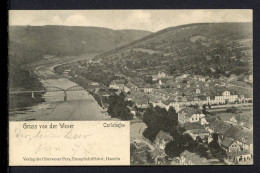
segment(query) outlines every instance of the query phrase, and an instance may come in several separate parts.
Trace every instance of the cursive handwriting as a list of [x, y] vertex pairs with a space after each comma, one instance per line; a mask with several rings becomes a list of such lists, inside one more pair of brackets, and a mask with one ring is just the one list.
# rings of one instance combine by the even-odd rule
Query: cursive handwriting
[[36, 154], [40, 152], [48, 153], [49, 154], [55, 152], [60, 152], [63, 150], [58, 146], [50, 146], [49, 144], [45, 143], [40, 143], [36, 148], [35, 152], [34, 153]]
[[53, 133], [50, 134], [45, 132], [42, 132], [42, 130], [38, 130], [35, 134], [28, 134], [20, 129], [18, 128], [16, 129], [15, 130], [15, 137], [19, 139], [20, 141], [23, 140], [27, 140], [28, 142], [28, 143], [35, 139], [41, 139], [45, 138], [43, 139], [50, 138], [58, 138], [61, 136], [57, 135], [56, 135]]
[[95, 135], [93, 134], [83, 134], [73, 133], [73, 132], [72, 128], [71, 130], [67, 132], [64, 136], [64, 138], [69, 139], [75, 139], [73, 140], [78, 139], [85, 139], [90, 136]]
[[86, 156], [88, 156], [93, 155], [91, 156], [95, 155], [91, 152], [92, 149], [95, 145], [95, 143], [91, 144], [85, 145], [81, 143], [77, 144], [74, 144], [74, 147], [72, 147], [72, 155], [73, 157], [78, 155], [83, 156], [81, 155]]
[[20, 141], [22, 140], [26, 140], [28, 143], [32, 141], [32, 140], [39, 139], [57, 138], [63, 138], [72, 140], [81, 139], [85, 139], [90, 136], [95, 135], [93, 134], [88, 134], [74, 133], [72, 129], [68, 131], [65, 132], [65, 135], [58, 135], [52, 132], [53, 133], [47, 133], [46, 131], [38, 130], [36, 133], [32, 134], [28, 134], [22, 130], [18, 128], [16, 129], [15, 130], [15, 137], [19, 139]]

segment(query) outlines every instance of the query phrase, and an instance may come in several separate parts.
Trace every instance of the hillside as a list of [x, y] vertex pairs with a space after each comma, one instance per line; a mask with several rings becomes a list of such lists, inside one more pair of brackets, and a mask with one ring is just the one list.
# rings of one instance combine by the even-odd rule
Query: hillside
[[174, 75], [185, 72], [201, 75], [207, 75], [215, 77], [235, 75], [248, 75], [252, 73], [252, 56], [253, 40], [252, 23], [201, 23], [197, 24], [190, 24], [167, 28], [158, 32], [154, 33], [125, 45], [104, 53], [95, 58], [105, 61], [104, 63], [109, 65], [113, 64], [123, 66], [133, 72], [137, 72], [141, 75], [149, 75], [156, 74], [158, 69]]
[[[151, 33], [147, 31], [135, 30], [114, 30], [105, 28], [93, 27], [67, 26], [10, 26], [9, 31], [9, 47], [11, 51], [11, 55], [10, 59], [19, 59], [18, 61], [24, 63], [40, 59], [39, 56], [44, 55], [55, 55], [59, 56], [66, 55], [75, 55], [87, 53], [98, 53], [106, 51], [125, 44], [140, 38]], [[16, 58], [12, 57], [15, 53], [17, 51]]]

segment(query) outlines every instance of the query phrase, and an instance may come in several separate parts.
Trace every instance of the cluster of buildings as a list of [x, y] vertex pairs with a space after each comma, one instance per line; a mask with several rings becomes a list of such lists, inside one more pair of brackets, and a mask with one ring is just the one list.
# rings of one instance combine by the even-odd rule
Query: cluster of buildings
[[143, 109], [147, 108], [151, 105], [154, 107], [158, 106], [162, 108], [166, 108], [168, 110], [172, 105], [178, 113], [181, 108], [184, 108], [191, 105], [197, 105], [201, 106], [206, 104], [207, 105], [223, 104], [234, 103], [241, 103], [248, 102], [249, 97], [248, 99], [243, 96], [239, 96], [236, 94], [234, 94], [227, 90], [225, 90], [213, 97], [211, 96], [199, 96], [195, 97], [187, 96], [178, 96], [177, 94], [173, 94], [169, 93], [171, 89], [165, 90], [158, 90], [151, 88], [151, 85], [147, 84], [144, 88], [140, 88], [132, 82], [127, 82], [124, 80], [116, 80], [112, 81], [109, 87], [115, 89], [122, 91], [126, 93], [126, 99], [133, 101], [138, 108], [143, 108]]
[[[204, 143], [209, 143], [213, 140], [211, 135], [215, 132], [218, 136], [218, 143], [226, 152], [227, 157], [225, 159], [226, 164], [252, 164], [253, 154], [253, 135], [252, 130], [239, 125], [239, 121], [231, 114], [225, 114], [221, 116], [212, 117], [208, 117], [201, 113], [200, 110], [192, 108], [185, 108], [180, 110], [178, 116], [178, 120], [180, 125], [187, 131], [183, 132], [188, 134], [196, 141], [199, 137]], [[195, 153], [191, 153], [187, 151], [185, 154], [181, 154], [178, 162], [182, 165], [191, 164], [201, 164], [205, 163], [210, 164], [204, 159], [200, 158], [198, 163], [196, 160], [197, 157]]]
[[[162, 79], [169, 78], [165, 72], [159, 72], [158, 75], [151, 76], [153, 81], [157, 81], [156, 85], [152, 84], [145, 84], [139, 81], [138, 82], [127, 80], [116, 80], [112, 81], [109, 87], [126, 93], [126, 100], [130, 101], [131, 100], [137, 108], [145, 109], [152, 105], [154, 107], [158, 106], [167, 110], [173, 106], [178, 114], [178, 119], [179, 125], [185, 129], [184, 133], [190, 135], [195, 142], [199, 139], [207, 146], [213, 139], [212, 134], [218, 134], [218, 143], [226, 152], [225, 162], [228, 164], [242, 164], [252, 163], [253, 151], [253, 145], [252, 122], [242, 121], [233, 114], [224, 115], [210, 116], [203, 114], [201, 110], [190, 106], [193, 105], [214, 105], [244, 103], [248, 102], [253, 99], [249, 96], [240, 95], [235, 92], [229, 90], [225, 87], [221, 86], [223, 83], [214, 84], [214, 79], [202, 76], [189, 76], [185, 74], [175, 78], [175, 82], [171, 82]], [[155, 149], [150, 151], [151, 157], [156, 164], [166, 164], [189, 165], [209, 165], [217, 160], [208, 160], [186, 150], [177, 158], [173, 158], [170, 161], [164, 151], [165, 147], [170, 141], [174, 140], [167, 132], [160, 131], [157, 135], [153, 143]], [[210, 92], [210, 84], [222, 88], [213, 93]], [[160, 86], [170, 85], [172, 87], [160, 88]], [[132, 114], [136, 113], [134, 109], [131, 109]]]
[[[176, 109], [192, 105], [205, 105], [203, 104], [212, 105], [226, 104], [245, 103], [252, 102], [252, 97], [247, 95], [240, 94], [240, 95], [235, 92], [228, 90], [224, 83], [219, 83], [207, 77], [196, 75], [192, 76], [185, 74], [174, 78], [174, 82], [170, 82], [173, 80], [162, 80], [170, 77], [164, 72], [160, 72], [156, 75], [152, 76], [154, 81], [155, 80], [159, 82], [156, 84], [147, 84], [139, 80], [131, 80], [127, 82], [124, 80], [116, 80], [112, 81], [109, 87], [113, 89], [117, 89], [126, 93], [130, 99], [132, 96], [132, 101], [136, 102], [137, 107], [143, 108], [147, 108], [151, 102], [155, 106], [159, 106], [161, 107], [168, 108], [175, 105]], [[141, 92], [145, 93], [148, 97], [153, 99], [141, 99], [135, 100], [133, 95], [137, 92]], [[156, 87], [158, 86], [169, 85], [165, 88]], [[215, 88], [209, 89], [213, 87], [220, 87], [215, 90]]]
[[[198, 109], [187, 107], [180, 110], [178, 114], [178, 119], [179, 125], [185, 129], [184, 134], [190, 135], [194, 141], [199, 141], [199, 138], [203, 143], [206, 147], [213, 139], [213, 134], [217, 134], [218, 138], [217, 141], [223, 150], [226, 152], [225, 163], [230, 165], [237, 164], [253, 164], [253, 136], [252, 129], [244, 128], [240, 125], [239, 121], [234, 115], [230, 114], [226, 114], [214, 116], [209, 116], [205, 115]], [[190, 165], [206, 165], [219, 164], [218, 160], [214, 159], [207, 159], [196, 154], [186, 150], [179, 155], [181, 156], [174, 158], [168, 158], [165, 152], [165, 148], [168, 143], [174, 140], [170, 134], [164, 131], [160, 131], [152, 144], [156, 149], [149, 151], [154, 163], [157, 164]]]

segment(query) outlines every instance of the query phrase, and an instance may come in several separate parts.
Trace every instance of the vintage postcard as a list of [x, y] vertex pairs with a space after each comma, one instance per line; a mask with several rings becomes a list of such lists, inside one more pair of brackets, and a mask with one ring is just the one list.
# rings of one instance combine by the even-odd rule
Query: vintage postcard
[[102, 166], [157, 165], [252, 165], [254, 156], [253, 147], [253, 11], [241, 9], [199, 10], [9, 10], [9, 84], [9, 166], [87, 166], [98, 165]]

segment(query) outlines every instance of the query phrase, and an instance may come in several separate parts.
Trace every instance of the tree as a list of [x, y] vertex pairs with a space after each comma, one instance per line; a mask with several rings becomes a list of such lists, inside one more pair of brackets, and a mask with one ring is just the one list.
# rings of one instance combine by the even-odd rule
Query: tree
[[180, 155], [184, 150], [185, 149], [181, 146], [176, 143], [178, 142], [172, 141], [168, 143], [165, 148], [165, 152], [168, 156], [173, 158], [174, 157], [179, 157]]
[[122, 93], [119, 94], [121, 95], [115, 95], [109, 96], [108, 101], [109, 105], [108, 107], [108, 111], [109, 115], [113, 118], [118, 118], [122, 120], [129, 120], [133, 119], [133, 115], [131, 114], [130, 109], [126, 106], [128, 105], [126, 101], [124, 101], [125, 95]]
[[207, 150], [208, 151], [207, 147], [206, 147], [203, 145], [199, 145], [196, 149], [196, 153], [200, 156], [202, 157], [209, 158], [208, 154]]
[[221, 161], [225, 160], [223, 159], [227, 157], [225, 150], [222, 148], [221, 147], [218, 142], [218, 135], [215, 133], [212, 134], [212, 139], [213, 139], [209, 144], [208, 146], [210, 150], [211, 155], [215, 158], [219, 159]]
[[175, 128], [178, 124], [178, 113], [176, 113], [176, 111], [174, 107], [170, 106], [169, 110], [168, 111], [168, 116], [171, 120], [172, 118], [173, 125]]
[[195, 141], [193, 139], [190, 135], [186, 134], [182, 135], [181, 134], [180, 143], [185, 149], [186, 149], [191, 152], [195, 152], [196, 148], [198, 147], [198, 143]]
[[152, 128], [148, 126], [144, 131], [143, 134], [144, 137], [148, 139], [152, 142], [155, 140], [157, 133], [158, 135], [159, 130], [156, 128]]
[[205, 104], [203, 104], [202, 113], [206, 115], [207, 113], [208, 115], [207, 108], [206, 110], [207, 105]]
[[136, 165], [147, 165], [153, 162], [153, 161], [150, 155], [149, 151], [149, 147], [147, 146], [139, 148], [136, 148], [135, 144], [130, 144], [130, 152], [131, 160], [131, 164]]

